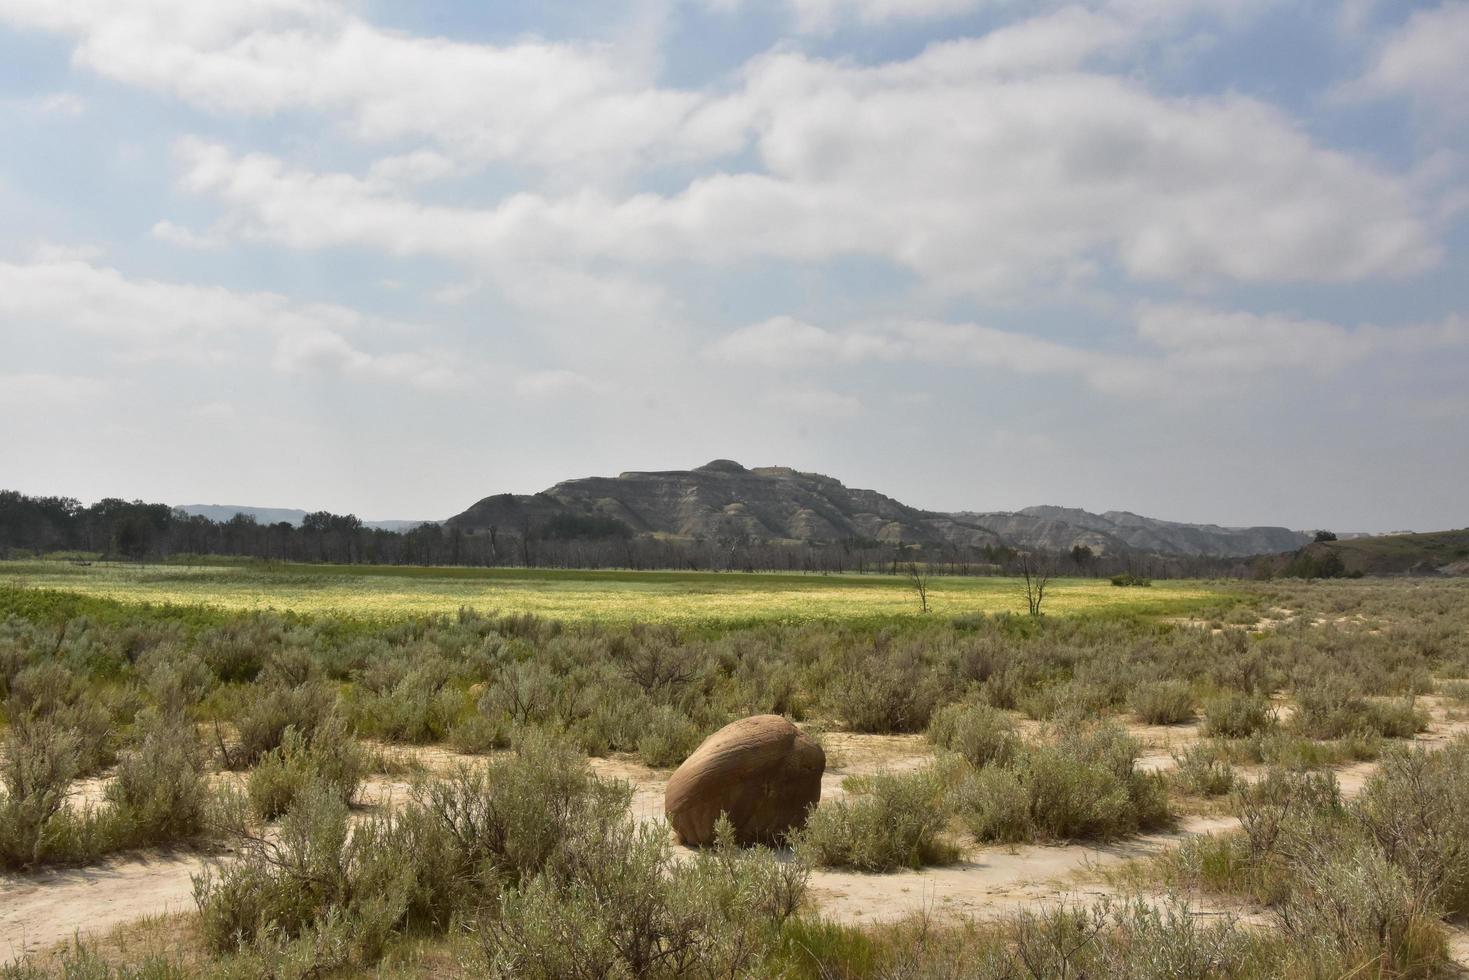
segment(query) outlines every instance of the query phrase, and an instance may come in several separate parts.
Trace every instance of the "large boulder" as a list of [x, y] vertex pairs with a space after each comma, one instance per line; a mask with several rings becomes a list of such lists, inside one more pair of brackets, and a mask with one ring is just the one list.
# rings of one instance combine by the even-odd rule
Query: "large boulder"
[[826, 756], [820, 746], [779, 715], [758, 715], [735, 721], [709, 736], [675, 772], [665, 791], [665, 812], [681, 843], [702, 847], [713, 842], [716, 823], [721, 814], [727, 814], [741, 844], [777, 844], [786, 833], [805, 824], [808, 809], [819, 801]]

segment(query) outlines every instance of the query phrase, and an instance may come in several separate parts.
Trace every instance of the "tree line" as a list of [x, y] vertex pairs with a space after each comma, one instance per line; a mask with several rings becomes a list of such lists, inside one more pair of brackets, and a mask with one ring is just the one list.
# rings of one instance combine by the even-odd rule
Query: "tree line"
[[1081, 545], [1067, 553], [1041, 556], [1002, 545], [900, 544], [871, 539], [812, 542], [771, 541], [743, 536], [674, 539], [637, 535], [616, 519], [561, 515], [534, 526], [474, 529], [431, 523], [400, 531], [368, 527], [358, 517], [321, 511], [306, 515], [299, 527], [288, 522], [263, 523], [244, 513], [219, 522], [162, 504], [108, 497], [88, 506], [68, 497], [30, 496], [13, 491], [0, 491], [0, 555], [13, 558], [70, 552], [81, 558], [158, 561], [189, 556], [218, 556], [315, 563], [505, 567], [664, 569], [711, 571], [904, 574], [909, 563], [920, 562], [935, 575], [1019, 575], [1027, 561], [1044, 558], [1058, 574], [1107, 577], [1123, 573], [1154, 578], [1250, 575], [1248, 561], [1125, 553], [1100, 555]]

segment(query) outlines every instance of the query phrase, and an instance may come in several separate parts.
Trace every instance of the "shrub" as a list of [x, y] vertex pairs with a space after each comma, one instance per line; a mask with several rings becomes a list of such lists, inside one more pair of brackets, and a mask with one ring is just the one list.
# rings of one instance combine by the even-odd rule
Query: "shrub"
[[1194, 713], [1192, 692], [1187, 684], [1179, 681], [1160, 681], [1143, 685], [1135, 689], [1128, 701], [1129, 706], [1138, 719], [1148, 724], [1159, 725], [1179, 724], [1193, 719]]
[[866, 791], [816, 808], [810, 813], [807, 825], [793, 836], [797, 854], [808, 854], [815, 864], [879, 872], [951, 863], [958, 858], [956, 850], [938, 838], [948, 819], [943, 773], [935, 766], [909, 774], [879, 774], [867, 780]]
[[1118, 587], [1150, 587], [1152, 583], [1151, 579], [1146, 577], [1129, 573], [1125, 573], [1114, 576], [1110, 580], [1112, 585]]
[[225, 751], [224, 763], [228, 768], [241, 769], [251, 767], [265, 754], [281, 746], [287, 730], [292, 728], [309, 744], [318, 731], [336, 712], [336, 695], [322, 682], [314, 682], [293, 688], [274, 687], [247, 690], [234, 718], [237, 731], [237, 747]]
[[183, 719], [151, 715], [142, 722], [143, 735], [136, 749], [123, 753], [115, 778], [106, 788], [106, 798], [112, 809], [105, 815], [110, 847], [134, 847], [174, 843], [198, 836], [203, 830], [210, 796], [204, 773], [204, 753], [193, 725]]
[[1276, 910], [1277, 918], [1293, 946], [1301, 952], [1298, 975], [1326, 978], [1366, 975], [1390, 977], [1430, 977], [1438, 975], [1447, 958], [1447, 944], [1442, 925], [1414, 892], [1401, 869], [1393, 866], [1375, 848], [1349, 847], [1339, 852], [1326, 851], [1313, 860], [1301, 860], [1297, 867], [1298, 876], [1288, 898]]
[[1014, 770], [1000, 767], [988, 767], [967, 775], [954, 791], [954, 804], [966, 827], [977, 840], [1004, 843], [1021, 843], [1033, 839], [1034, 833], [1031, 821], [1030, 794]]
[[1275, 721], [1270, 709], [1269, 700], [1262, 696], [1233, 692], [1216, 696], [1206, 701], [1204, 731], [1207, 735], [1228, 738], [1245, 738], [1274, 727]]
[[829, 697], [833, 709], [851, 731], [880, 734], [916, 732], [925, 729], [936, 706], [940, 690], [935, 674], [912, 649], [893, 655], [877, 653], [845, 666], [840, 672]]
[[499, 910], [482, 926], [480, 969], [485, 976], [550, 980], [581, 976], [658, 978], [755, 975], [780, 938], [782, 925], [794, 914], [805, 888], [805, 868], [776, 862], [768, 851], [741, 852], [733, 843], [733, 831], [725, 821], [716, 848], [699, 852], [690, 861], [673, 861], [666, 832], [636, 822], [624, 815], [620, 819], [578, 826], [548, 866], [525, 885], [505, 892]]
[[339, 717], [326, 721], [311, 744], [293, 727], [287, 729], [280, 747], [266, 754], [249, 777], [247, 791], [253, 813], [262, 820], [271, 820], [286, 812], [293, 800], [310, 785], [321, 785], [347, 805], [355, 798], [367, 768], [367, 755], [346, 730], [345, 724]]
[[1418, 749], [1398, 749], [1388, 753], [1378, 771], [1367, 781], [1352, 810], [1388, 862], [1399, 868], [1422, 901], [1450, 915], [1469, 915], [1469, 742], [1462, 737], [1437, 753]]
[[[1109, 839], [1165, 825], [1171, 819], [1163, 777], [1135, 769], [1137, 743], [1114, 725], [1100, 725], [1063, 731], [1053, 744], [1027, 746], [1006, 769], [1006, 773], [965, 782], [956, 796], [961, 817], [980, 840], [1011, 841], [1026, 839]], [[1023, 792], [1027, 812], [1024, 821], [1019, 816], [1017, 784]]]
[[1315, 739], [1335, 739], [1353, 735], [1368, 734], [1392, 738], [1410, 738], [1427, 727], [1427, 719], [1415, 706], [1411, 698], [1392, 702], [1368, 701], [1342, 682], [1327, 681], [1297, 690], [1296, 695], [1299, 707], [1291, 726], [1302, 734]]
[[509, 725], [504, 718], [491, 718], [480, 711], [475, 710], [459, 720], [449, 731], [448, 741], [457, 751], [468, 754], [486, 754], [492, 751], [509, 747], [511, 743]]
[[14, 724], [29, 721], [43, 722], [58, 729], [71, 731], [75, 737], [76, 776], [86, 776], [104, 769], [116, 760], [112, 719], [100, 700], [67, 668], [60, 663], [44, 662], [27, 667], [17, 673], [10, 682], [10, 692], [4, 706], [4, 713]]
[[1210, 797], [1225, 795], [1234, 787], [1235, 771], [1228, 762], [1220, 759], [1212, 747], [1204, 745], [1195, 745], [1173, 755], [1175, 766], [1172, 775], [1173, 781], [1185, 792], [1193, 795]]
[[655, 768], [677, 767], [697, 748], [701, 741], [700, 730], [684, 715], [671, 707], [661, 706], [647, 718], [645, 731], [638, 741], [638, 752], [645, 764]]
[[75, 735], [44, 721], [13, 722], [7, 737], [0, 778], [5, 793], [0, 798], [0, 864], [12, 868], [36, 864], [50, 857], [57, 836], [65, 832], [65, 824], [70, 815], [65, 809], [67, 789], [78, 768], [78, 741]]
[[941, 708], [934, 713], [928, 729], [928, 738], [933, 744], [957, 753], [977, 769], [993, 763], [1004, 764], [1014, 755], [1018, 741], [1013, 721], [1001, 711], [984, 705], [953, 704]]

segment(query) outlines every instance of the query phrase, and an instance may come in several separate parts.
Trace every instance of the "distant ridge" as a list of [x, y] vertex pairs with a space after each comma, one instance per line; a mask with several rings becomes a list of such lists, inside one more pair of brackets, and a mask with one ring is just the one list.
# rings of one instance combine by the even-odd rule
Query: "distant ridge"
[[525, 533], [564, 518], [597, 518], [618, 521], [634, 534], [687, 538], [825, 542], [856, 540], [932, 545], [1003, 546], [1064, 552], [1083, 545], [1098, 554], [1131, 551], [1168, 555], [1238, 557], [1294, 550], [1311, 540], [1308, 534], [1281, 527], [1234, 528], [1157, 520], [1118, 510], [1097, 515], [1080, 509], [1044, 506], [1013, 512], [936, 512], [914, 508], [873, 490], [849, 488], [834, 478], [781, 466], [747, 468], [732, 460], [718, 459], [692, 470], [626, 472], [614, 477], [591, 477], [564, 481], [534, 495], [500, 494], [486, 497], [446, 523], [469, 531], [492, 527]]
[[[252, 517], [260, 524], [288, 523], [295, 527], [300, 526], [309, 511], [303, 509], [258, 507], [237, 505], [198, 504], [175, 505], [175, 509], [193, 516], [201, 516], [213, 521], [223, 523], [242, 513]], [[429, 521], [385, 520], [381, 521], [362, 521], [365, 527], [391, 531], [411, 530]]]

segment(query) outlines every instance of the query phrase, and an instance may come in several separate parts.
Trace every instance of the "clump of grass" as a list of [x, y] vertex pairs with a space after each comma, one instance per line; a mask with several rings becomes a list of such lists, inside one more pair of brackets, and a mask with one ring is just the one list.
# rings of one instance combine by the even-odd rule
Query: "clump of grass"
[[1166, 825], [1171, 819], [1163, 777], [1136, 770], [1137, 743], [1114, 725], [1099, 725], [1062, 731], [1053, 743], [1028, 746], [1012, 763], [991, 774], [983, 770], [962, 782], [955, 795], [959, 815], [978, 839], [1011, 842], [1026, 840], [1111, 839]]
[[1172, 725], [1191, 721], [1194, 717], [1193, 695], [1188, 685], [1180, 681], [1160, 681], [1140, 685], [1128, 699], [1129, 707], [1139, 720], [1147, 724], [1158, 725]]
[[122, 754], [115, 779], [106, 787], [105, 798], [112, 808], [104, 813], [108, 849], [174, 844], [203, 835], [211, 795], [205, 776], [205, 753], [193, 724], [181, 716], [152, 715], [140, 723], [143, 734], [135, 748]]
[[814, 864], [876, 872], [952, 863], [958, 856], [956, 849], [940, 838], [949, 816], [945, 787], [946, 777], [939, 766], [903, 774], [884, 773], [872, 776], [853, 788], [853, 795], [813, 809], [805, 827], [794, 835], [794, 844], [798, 854], [808, 855]]
[[288, 729], [293, 729], [308, 742], [337, 712], [336, 694], [322, 682], [311, 682], [294, 687], [274, 686], [248, 689], [242, 693], [233, 717], [237, 735], [234, 747], [227, 746], [222, 736], [217, 739], [224, 764], [227, 768], [242, 769], [251, 767], [267, 753], [281, 747]]
[[1296, 693], [1299, 708], [1291, 726], [1303, 735], [1318, 739], [1334, 739], [1359, 734], [1377, 735], [1389, 738], [1410, 738], [1427, 727], [1428, 719], [1415, 705], [1411, 698], [1386, 702], [1365, 699], [1341, 681], [1328, 681], [1300, 689]]
[[8, 733], [0, 776], [4, 791], [0, 798], [0, 863], [9, 868], [23, 867], [66, 856], [65, 842], [76, 838], [90, 820], [80, 818], [65, 806], [67, 789], [78, 770], [78, 740], [74, 734], [45, 721], [13, 722]]
[[777, 948], [784, 924], [792, 919], [804, 893], [807, 871], [799, 864], [776, 862], [768, 850], [743, 851], [734, 844], [734, 830], [726, 820], [716, 831], [717, 844], [686, 861], [674, 862], [666, 833], [626, 818], [576, 827], [558, 853], [539, 874], [520, 887], [504, 893], [495, 914], [483, 920], [476, 972], [489, 977], [554, 979], [564, 977], [615, 976], [659, 978], [748, 975]]
[[1263, 696], [1236, 692], [1229, 692], [1212, 697], [1205, 702], [1205, 735], [1227, 738], [1246, 738], [1274, 727], [1276, 723], [1268, 699]]
[[829, 696], [836, 715], [845, 721], [849, 729], [857, 732], [883, 734], [918, 732], [926, 728], [939, 700], [940, 686], [934, 671], [926, 665], [917, 650], [908, 649], [895, 653], [876, 652], [842, 668]]
[[974, 767], [979, 768], [995, 763], [1002, 764], [1012, 759], [1019, 742], [1013, 721], [1004, 712], [986, 705], [968, 704], [955, 704], [945, 706], [934, 713], [928, 729], [928, 739], [935, 745], [958, 754]]
[[647, 719], [645, 731], [638, 740], [638, 752], [644, 763], [652, 768], [667, 768], [680, 765], [698, 746], [701, 740], [700, 730], [686, 715], [668, 706], [659, 706]]
[[253, 814], [261, 820], [272, 820], [286, 812], [292, 803], [308, 786], [320, 785], [348, 805], [354, 800], [368, 767], [367, 755], [347, 731], [343, 719], [333, 718], [326, 722], [310, 742], [292, 727], [287, 729], [281, 745], [264, 756], [249, 776], [247, 792]]
[[1197, 744], [1173, 755], [1175, 766], [1169, 779], [1184, 792], [1196, 796], [1213, 797], [1225, 795], [1234, 787], [1236, 775], [1234, 769], [1227, 761], [1220, 759], [1212, 746]]

